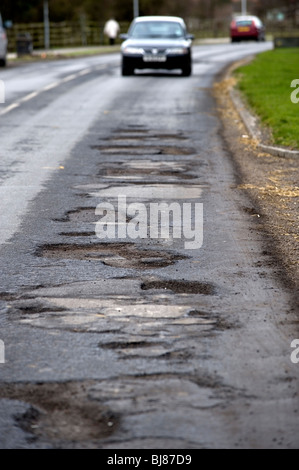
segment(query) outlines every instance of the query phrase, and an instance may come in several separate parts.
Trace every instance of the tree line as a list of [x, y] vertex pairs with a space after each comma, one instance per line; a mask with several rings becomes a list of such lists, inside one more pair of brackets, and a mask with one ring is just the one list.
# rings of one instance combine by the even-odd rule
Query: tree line
[[[48, 0], [50, 16], [50, 21], [54, 22], [71, 21], [78, 20], [83, 18], [93, 21], [102, 21], [114, 16], [120, 21], [130, 21], [133, 16], [133, 0]], [[231, 4], [238, 8], [238, 0], [139, 0], [140, 15], [155, 15], [159, 14], [176, 15], [184, 17], [195, 17], [199, 19], [212, 19], [216, 13], [218, 7]], [[4, 20], [10, 20], [16, 23], [43, 22], [43, 8], [44, 0], [0, 0], [0, 7], [1, 13]], [[270, 9], [278, 7], [285, 7], [289, 14], [291, 15], [299, 5], [299, 0], [248, 0], [247, 2], [251, 12], [262, 16]]]

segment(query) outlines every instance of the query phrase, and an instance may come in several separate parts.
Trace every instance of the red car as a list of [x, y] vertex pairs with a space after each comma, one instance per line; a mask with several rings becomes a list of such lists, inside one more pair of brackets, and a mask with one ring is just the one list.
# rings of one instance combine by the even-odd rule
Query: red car
[[265, 41], [265, 28], [262, 22], [258, 17], [252, 16], [238, 16], [233, 19], [231, 23], [230, 30], [231, 42], [238, 42], [242, 40], [248, 40]]
[[1, 67], [6, 65], [7, 45], [7, 37], [5, 29], [3, 27], [1, 15], [0, 13], [0, 65]]

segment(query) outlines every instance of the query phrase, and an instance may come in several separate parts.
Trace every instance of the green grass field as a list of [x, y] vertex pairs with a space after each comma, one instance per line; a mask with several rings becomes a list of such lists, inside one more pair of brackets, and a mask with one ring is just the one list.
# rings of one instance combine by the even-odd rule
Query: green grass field
[[[291, 93], [295, 91], [295, 88], [291, 88], [291, 82], [296, 79], [299, 79], [299, 48], [291, 49], [278, 49], [260, 54], [255, 58], [253, 62], [236, 70], [236, 75], [238, 79], [238, 86], [247, 99], [248, 103], [252, 108], [260, 117], [263, 123], [271, 129], [275, 144], [295, 148], [299, 148], [299, 103], [295, 104], [291, 102]], [[297, 96], [299, 99], [299, 91]]]

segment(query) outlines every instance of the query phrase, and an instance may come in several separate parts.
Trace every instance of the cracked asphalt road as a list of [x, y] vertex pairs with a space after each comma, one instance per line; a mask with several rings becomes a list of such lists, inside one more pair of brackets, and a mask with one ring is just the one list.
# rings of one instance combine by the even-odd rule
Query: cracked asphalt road
[[[206, 448], [298, 448], [298, 365], [292, 364], [290, 343], [298, 336], [298, 312], [293, 294], [278, 280], [261, 219], [252, 216], [254, 209], [246, 193], [238, 190], [239, 177], [231, 155], [222, 136], [221, 126], [211, 89], [215, 77], [231, 62], [271, 47], [267, 43], [200, 47], [194, 49], [194, 75], [189, 79], [172, 74], [144, 73], [128, 78], [120, 78], [119, 57], [114, 55], [29, 65], [2, 71], [0, 78], [8, 83], [6, 105], [0, 110], [1, 158], [0, 238], [1, 244], [0, 338], [5, 344], [5, 363], [0, 365], [0, 448], [199, 449]], [[133, 218], [116, 204], [120, 195], [130, 203], [149, 208], [150, 203], [203, 204], [203, 245], [188, 251], [183, 238], [118, 238], [101, 241], [96, 235], [98, 204], [109, 203], [126, 226]], [[173, 231], [182, 220], [172, 218]], [[151, 229], [153, 221], [147, 218], [147, 230]]]

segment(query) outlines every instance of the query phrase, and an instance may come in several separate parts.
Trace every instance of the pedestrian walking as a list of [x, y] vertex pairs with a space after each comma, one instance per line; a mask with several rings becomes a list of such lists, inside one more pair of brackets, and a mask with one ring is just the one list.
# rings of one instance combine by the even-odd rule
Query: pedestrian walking
[[104, 29], [104, 33], [109, 39], [110, 45], [114, 45], [115, 43], [115, 41], [120, 31], [120, 27], [117, 21], [113, 18], [106, 22]]

